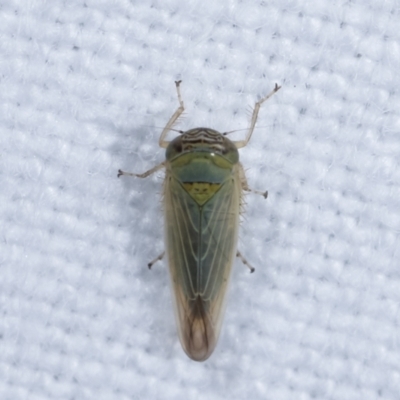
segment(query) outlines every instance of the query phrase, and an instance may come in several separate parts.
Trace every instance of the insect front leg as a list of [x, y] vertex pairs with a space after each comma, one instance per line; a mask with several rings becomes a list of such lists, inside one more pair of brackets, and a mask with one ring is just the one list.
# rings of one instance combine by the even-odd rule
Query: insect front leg
[[184, 110], [184, 103], [183, 103], [180, 91], [180, 85], [181, 81], [175, 81], [175, 82], [177, 93], [179, 103], [179, 107], [178, 108], [172, 116], [165, 127], [164, 128], [160, 136], [159, 141], [159, 146], [163, 148], [167, 148], [170, 142], [165, 140], [166, 136], [183, 112]]
[[275, 84], [274, 88], [270, 93], [255, 104], [254, 109], [252, 115], [250, 126], [244, 140], [238, 141], [234, 141], [234, 143], [238, 149], [246, 146], [249, 141], [254, 130], [260, 108], [262, 104], [266, 101], [282, 87]]
[[132, 176], [141, 178], [145, 178], [149, 176], [155, 172], [165, 167], [165, 162], [164, 162], [141, 174], [137, 174], [123, 171], [119, 169], [118, 172], [117, 176], [119, 177], [123, 175], [126, 176]]
[[248, 185], [247, 179], [246, 178], [244, 169], [241, 163], [238, 164], [239, 168], [239, 175], [242, 189], [246, 191], [251, 192], [262, 195], [265, 199], [268, 197], [268, 191], [263, 192], [256, 190], [251, 189]]

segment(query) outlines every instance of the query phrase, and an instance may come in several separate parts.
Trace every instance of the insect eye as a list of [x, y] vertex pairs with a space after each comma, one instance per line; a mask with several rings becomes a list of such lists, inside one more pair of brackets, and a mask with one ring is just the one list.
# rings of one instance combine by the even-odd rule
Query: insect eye
[[182, 151], [182, 142], [180, 141], [178, 142], [174, 145], [174, 149], [176, 153], [181, 153]]
[[233, 143], [227, 140], [226, 140], [221, 152], [228, 161], [233, 164], [237, 163], [239, 159], [239, 154], [237, 149]]
[[167, 148], [166, 153], [166, 159], [169, 160], [173, 159], [176, 156], [181, 153], [182, 153], [182, 149], [183, 150], [181, 137], [178, 137], [173, 140], [170, 143]]

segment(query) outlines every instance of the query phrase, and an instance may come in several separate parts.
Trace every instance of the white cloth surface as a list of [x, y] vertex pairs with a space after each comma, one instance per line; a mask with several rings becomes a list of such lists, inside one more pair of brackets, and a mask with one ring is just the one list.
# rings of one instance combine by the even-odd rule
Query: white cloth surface
[[[345, 400], [400, 399], [400, 268], [399, 264], [400, 134], [400, 10], [398, 0], [311, 1], [115, 0], [26, 1], [8, 0], [0, 5], [0, 177], [1, 181], [0, 300], [0, 400], [140, 399], [329, 399]], [[262, 106], [253, 139], [240, 153], [251, 188], [269, 191], [269, 199], [248, 193], [238, 247], [257, 271], [253, 274], [236, 261], [221, 338], [213, 356], [202, 364], [186, 357], [177, 337], [165, 260], [148, 270], [147, 263], [163, 251], [162, 172], [146, 179], [117, 179], [117, 168], [143, 173], [164, 159], [164, 151], [158, 147], [158, 135], [178, 105], [173, 81], [181, 79], [186, 112], [175, 128], [186, 129], [204, 125], [222, 131], [240, 130], [231, 137], [243, 137], [254, 102], [279, 83], [283, 88]]]

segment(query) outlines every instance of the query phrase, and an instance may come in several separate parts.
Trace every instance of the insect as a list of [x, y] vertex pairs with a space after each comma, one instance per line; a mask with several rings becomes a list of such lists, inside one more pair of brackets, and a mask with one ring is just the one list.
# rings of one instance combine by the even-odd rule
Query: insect
[[[175, 81], [179, 106], [166, 125], [159, 138], [159, 146], [166, 149], [166, 160], [148, 171], [140, 174], [118, 171], [118, 177], [126, 175], [144, 178], [165, 167], [164, 199], [165, 242], [174, 299], [176, 320], [180, 339], [183, 349], [190, 358], [197, 361], [204, 361], [211, 355], [217, 343], [222, 323], [233, 260], [237, 255], [253, 273], [253, 269], [237, 249], [239, 219], [243, 191], [252, 191], [248, 186], [243, 168], [239, 161], [238, 149], [246, 146], [253, 132], [261, 105], [281, 88], [277, 84], [269, 94], [256, 103], [252, 115], [251, 122], [244, 140], [230, 141], [225, 134], [209, 128], [196, 128], [185, 131], [178, 131], [181, 135], [170, 141], [165, 140], [167, 135], [184, 110], [184, 105], [180, 91], [180, 81]], [[164, 256], [164, 252], [149, 264], [149, 268]], [[257, 192], [266, 198], [268, 193]]]

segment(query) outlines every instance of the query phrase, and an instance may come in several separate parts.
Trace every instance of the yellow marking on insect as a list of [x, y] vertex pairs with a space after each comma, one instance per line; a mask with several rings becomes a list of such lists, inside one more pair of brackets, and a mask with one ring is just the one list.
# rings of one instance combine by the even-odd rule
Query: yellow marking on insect
[[214, 195], [220, 187], [220, 184], [207, 183], [201, 182], [196, 182], [192, 183], [183, 183], [183, 187], [198, 204], [202, 205]]
[[[248, 185], [243, 168], [239, 161], [238, 149], [246, 146], [253, 132], [261, 104], [280, 89], [278, 85], [265, 97], [256, 103], [252, 115], [250, 126], [244, 139], [239, 141], [231, 141], [223, 134], [208, 128], [197, 128], [186, 131], [171, 141], [166, 141], [166, 136], [185, 109], [180, 92], [180, 81], [176, 81], [176, 87], [179, 106], [166, 125], [159, 138], [159, 146], [166, 149], [166, 160], [143, 174], [137, 174], [119, 171], [117, 176], [126, 175], [144, 178], [164, 167], [166, 171], [164, 186], [164, 213], [166, 252], [168, 260], [170, 280], [174, 297], [175, 313], [179, 336], [183, 349], [190, 358], [197, 361], [204, 361], [211, 355], [217, 343], [222, 323], [230, 277], [234, 258], [238, 257], [253, 273], [253, 269], [237, 248], [239, 218], [243, 191], [252, 191]], [[149, 268], [164, 256], [164, 252], [148, 264]], [[268, 192], [253, 191], [263, 195], [266, 199]]]

